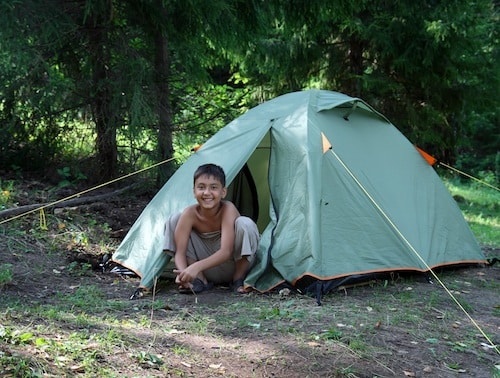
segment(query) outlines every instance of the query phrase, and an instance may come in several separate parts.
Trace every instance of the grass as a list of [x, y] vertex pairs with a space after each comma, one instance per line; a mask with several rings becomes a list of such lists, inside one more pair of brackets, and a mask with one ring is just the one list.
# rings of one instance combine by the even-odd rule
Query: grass
[[[398, 355], [383, 359], [389, 345], [397, 345], [401, 353], [418, 349], [423, 357], [442, 362], [450, 372], [461, 373], [469, 369], [463, 360], [476, 350], [479, 338], [476, 330], [467, 324], [463, 316], [443, 290], [426, 288], [426, 294], [415, 289], [423, 286], [417, 277], [399, 277], [393, 281], [388, 280], [325, 297], [322, 306], [315, 306], [310, 297], [290, 295], [252, 295], [215, 304], [193, 303], [181, 306], [166, 297], [136, 301], [106, 297], [98, 283], [81, 285], [55, 294], [52, 301], [36, 300], [27, 305], [21, 298], [2, 297], [0, 312], [0, 369], [6, 377], [38, 377], [47, 376], [112, 377], [127, 376], [121, 369], [127, 368], [129, 376], [161, 376], [182, 377], [195, 376], [202, 371], [208, 376], [232, 376], [229, 370], [223, 370], [220, 361], [238, 359], [240, 364], [254, 365], [257, 372], [272, 368], [278, 371], [286, 364], [282, 356], [295, 356], [297, 375], [312, 376], [319, 369], [329, 377], [354, 377], [365, 376], [359, 361], [365, 361], [391, 374], [386, 364]], [[42, 252], [49, 254], [74, 249], [104, 252], [113, 249], [101, 237], [108, 232], [107, 225], [98, 228], [95, 221], [76, 215], [69, 221], [47, 215], [47, 230], [41, 229], [35, 220], [20, 227], [5, 227], [1, 234], [7, 248], [15, 253], [40, 253], [29, 248], [35, 240]], [[500, 228], [499, 193], [447, 180], [446, 184], [456, 199], [480, 244], [493, 248], [500, 247]], [[471, 314], [485, 314], [492, 317], [491, 324], [500, 320], [500, 303], [493, 303], [483, 308], [466, 294], [474, 288], [494, 293], [500, 292], [500, 282], [474, 275], [465, 281], [460, 271], [441, 274], [449, 290], [456, 292], [461, 305]], [[89, 264], [72, 262], [66, 268], [66, 273], [78, 278], [89, 278], [93, 273]], [[11, 264], [0, 264], [0, 292], [16, 280]], [[472, 357], [491, 367], [491, 376], [500, 378], [500, 371], [482, 351]], [[250, 354], [249, 341], [263, 350]], [[213, 362], [204, 364], [200, 361], [211, 358]], [[278, 340], [275, 350], [270, 347]]]
[[11, 282], [13, 277], [12, 264], [0, 264], [0, 290], [6, 285], [10, 283]]
[[[456, 352], [464, 353], [475, 346], [477, 338], [473, 332], [456, 339], [451, 336], [447, 327], [428, 327], [429, 323], [435, 320], [435, 314], [417, 293], [404, 289], [415, 284], [414, 279], [408, 278], [402, 287], [398, 285], [387, 286], [381, 285], [357, 289], [369, 292], [373, 299], [373, 307], [366, 303], [366, 296], [335, 297], [325, 301], [323, 306], [311, 308], [312, 299], [302, 296], [284, 300], [278, 296], [254, 296], [249, 300], [217, 306], [199, 304], [164, 316], [165, 302], [153, 303], [154, 318], [145, 316], [153, 304], [149, 301], [133, 302], [104, 299], [93, 285], [79, 287], [74, 294], [61, 295], [56, 304], [25, 307], [19, 301], [6, 303], [0, 315], [0, 340], [10, 346], [10, 354], [0, 353], [0, 366], [13, 376], [36, 377], [50, 372], [63, 375], [67, 370], [84, 377], [116, 377], [110, 365], [103, 366], [103, 361], [118, 350], [130, 350], [129, 356], [138, 366], [173, 374], [163, 356], [149, 347], [162, 342], [155, 337], [162, 334], [156, 327], [161, 324], [161, 329], [169, 335], [187, 334], [221, 341], [221, 337], [235, 332], [259, 339], [275, 338], [277, 334], [302, 349], [320, 346], [334, 350], [339, 348], [362, 358], [369, 358], [382, 351], [370, 341], [376, 334], [378, 329], [400, 328], [416, 340], [432, 349], [438, 358], [444, 358], [438, 347], [446, 347], [447, 353]], [[196, 346], [173, 342], [168, 348], [172, 355], [186, 362], [186, 366], [194, 364], [191, 360]], [[439, 308], [450, 323], [458, 316], [445, 309], [451, 305], [446, 297], [433, 294], [432, 308]], [[338, 374], [342, 371], [357, 376], [353, 366], [337, 367]], [[454, 370], [462, 368], [457, 361], [448, 366]], [[38, 319], [38, 325], [33, 324], [20, 319]], [[22, 350], [31, 350], [31, 358], [24, 354]], [[121, 318], [127, 313], [127, 321]], [[185, 376], [178, 371], [176, 376]]]
[[445, 184], [456, 200], [461, 210], [473, 233], [481, 244], [485, 246], [494, 247], [500, 246], [500, 191], [483, 186], [477, 183], [462, 183], [457, 180], [444, 180]]

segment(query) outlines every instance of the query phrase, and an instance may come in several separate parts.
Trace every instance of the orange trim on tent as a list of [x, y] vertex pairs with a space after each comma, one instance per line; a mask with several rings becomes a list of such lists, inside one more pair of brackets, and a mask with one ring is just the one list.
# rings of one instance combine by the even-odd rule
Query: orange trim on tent
[[487, 260], [465, 260], [463, 261], [454, 261], [445, 263], [441, 263], [431, 266], [425, 268], [407, 267], [389, 267], [378, 269], [371, 269], [364, 271], [351, 272], [349, 273], [330, 276], [320, 276], [309, 272], [305, 272], [296, 278], [292, 282], [293, 287], [302, 279], [306, 277], [312, 277], [318, 280], [322, 281], [326, 281], [349, 277], [359, 275], [365, 275], [381, 273], [402, 272], [418, 272], [422, 273], [429, 272], [438, 268], [464, 266], [468, 265], [485, 264], [487, 263]]
[[323, 154], [325, 153], [333, 147], [327, 138], [324, 134], [325, 133], [321, 133], [322, 139], [322, 146]]
[[[296, 278], [290, 283], [293, 287], [302, 279], [306, 277], [311, 277], [321, 281], [327, 281], [344, 278], [357, 275], [365, 275], [381, 273], [404, 272], [415, 272], [424, 273], [432, 271], [438, 268], [452, 267], [456, 267], [479, 264], [486, 264], [488, 260], [467, 260], [463, 261], [455, 261], [444, 263], [440, 263], [426, 268], [406, 267], [390, 268], [390, 267], [378, 269], [372, 269], [364, 271], [360, 271], [343, 274], [328, 276], [320, 276], [309, 272], [305, 272]], [[249, 288], [262, 294], [273, 290], [288, 281], [283, 279], [272, 286], [264, 290], [259, 290], [250, 285], [245, 285], [245, 288]]]
[[424, 158], [429, 164], [429, 165], [433, 166], [438, 160], [423, 150], [416, 146], [415, 147], [417, 150]]

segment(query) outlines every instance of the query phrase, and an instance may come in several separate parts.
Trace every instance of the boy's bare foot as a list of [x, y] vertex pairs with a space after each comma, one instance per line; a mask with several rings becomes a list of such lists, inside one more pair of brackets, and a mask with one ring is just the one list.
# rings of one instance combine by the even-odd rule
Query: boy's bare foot
[[236, 293], [241, 294], [245, 294], [248, 292], [245, 290], [244, 283], [244, 279], [238, 279], [233, 282], [233, 292]]
[[189, 284], [189, 287], [180, 287], [179, 289], [179, 293], [184, 294], [197, 294], [202, 292], [208, 290], [212, 289], [214, 286], [212, 282], [204, 283], [201, 279], [197, 278], [193, 281], [193, 282]]

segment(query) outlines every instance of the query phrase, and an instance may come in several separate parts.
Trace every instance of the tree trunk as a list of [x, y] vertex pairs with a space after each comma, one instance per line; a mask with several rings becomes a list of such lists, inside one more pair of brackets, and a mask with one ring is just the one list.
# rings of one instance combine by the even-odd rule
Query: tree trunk
[[362, 97], [361, 78], [362, 76], [363, 78], [364, 68], [363, 54], [364, 50], [364, 43], [355, 36], [351, 36], [349, 43], [349, 50], [348, 54], [349, 58], [349, 70], [348, 81], [346, 87], [349, 91], [350, 96], [358, 97]]
[[[156, 54], [155, 59], [155, 65], [157, 97], [157, 110], [159, 122], [158, 127], [158, 153], [160, 161], [170, 159], [173, 155], [173, 147], [172, 134], [173, 130], [172, 123], [172, 111], [170, 103], [170, 91], [168, 79], [170, 63], [168, 52], [168, 38], [158, 30], [155, 35]], [[175, 167], [174, 163], [170, 162], [162, 165], [160, 165], [157, 180], [159, 186], [163, 185], [173, 173]]]
[[93, 105], [93, 112], [95, 120], [97, 137], [96, 139], [98, 170], [98, 181], [106, 181], [112, 179], [117, 176], [117, 154], [116, 131], [116, 125], [115, 121], [116, 117], [112, 113], [112, 108], [110, 96], [107, 90], [97, 91], [97, 95]]
[[92, 69], [92, 101], [91, 106], [96, 128], [97, 172], [97, 180], [102, 181], [109, 180], [117, 176], [117, 148], [116, 135], [117, 121], [118, 117], [113, 102], [112, 78], [110, 76], [110, 44], [108, 38], [108, 33], [112, 16], [112, 5], [111, 1], [107, 1], [103, 8], [105, 12], [94, 13], [90, 15], [87, 24], [89, 27], [89, 45]]

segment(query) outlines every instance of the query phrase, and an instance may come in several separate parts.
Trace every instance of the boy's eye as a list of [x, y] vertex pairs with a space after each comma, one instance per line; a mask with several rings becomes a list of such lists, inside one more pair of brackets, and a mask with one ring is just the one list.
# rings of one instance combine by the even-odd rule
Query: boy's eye
[[[218, 190], [219, 188], [219, 186], [217, 185], [210, 185], [209, 188], [211, 190]], [[204, 185], [198, 185], [196, 188], [199, 190], [204, 190], [208, 187]]]

